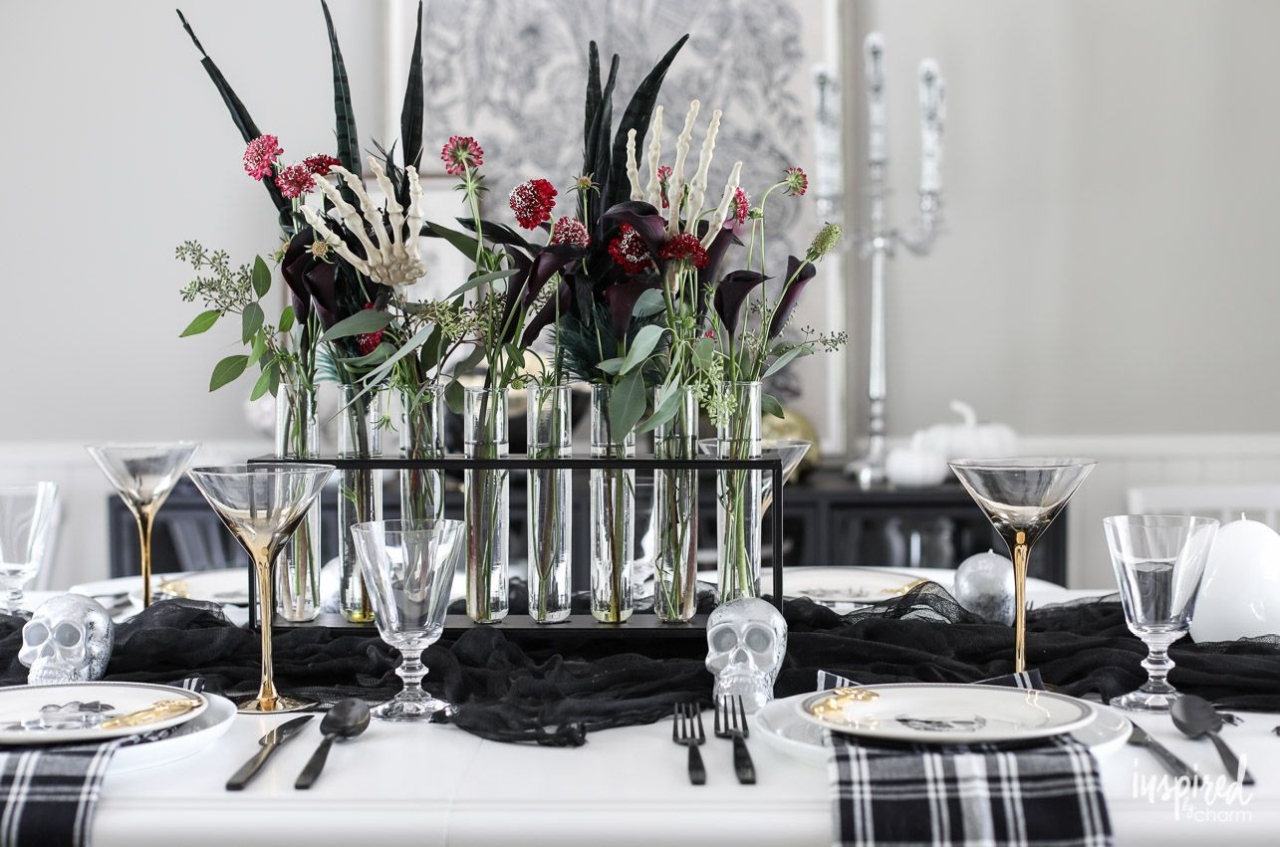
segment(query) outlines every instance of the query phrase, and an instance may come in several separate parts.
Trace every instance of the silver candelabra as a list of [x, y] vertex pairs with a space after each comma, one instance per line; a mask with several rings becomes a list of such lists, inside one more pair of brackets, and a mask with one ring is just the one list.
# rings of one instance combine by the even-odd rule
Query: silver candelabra
[[945, 85], [935, 60], [925, 58], [919, 65], [918, 88], [921, 117], [921, 173], [919, 187], [919, 219], [911, 233], [887, 223], [886, 207], [888, 194], [884, 60], [883, 36], [875, 31], [866, 37], [863, 48], [868, 108], [868, 180], [866, 190], [869, 200], [868, 225], [859, 238], [860, 258], [870, 260], [871, 280], [870, 324], [868, 370], [869, 429], [867, 447], [862, 456], [847, 465], [845, 471], [865, 486], [884, 481], [886, 452], [885, 437], [886, 365], [885, 320], [885, 278], [887, 261], [895, 256], [899, 245], [915, 257], [929, 255], [941, 225], [941, 179], [942, 133], [945, 116]]

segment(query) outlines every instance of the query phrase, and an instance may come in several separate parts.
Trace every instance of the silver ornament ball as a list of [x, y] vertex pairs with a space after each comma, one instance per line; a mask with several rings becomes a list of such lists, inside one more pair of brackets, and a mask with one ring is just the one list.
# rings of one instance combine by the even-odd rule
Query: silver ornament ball
[[989, 551], [968, 557], [957, 567], [953, 594], [958, 603], [965, 609], [990, 621], [1012, 626], [1015, 619], [1014, 571], [1012, 562], [1005, 557]]

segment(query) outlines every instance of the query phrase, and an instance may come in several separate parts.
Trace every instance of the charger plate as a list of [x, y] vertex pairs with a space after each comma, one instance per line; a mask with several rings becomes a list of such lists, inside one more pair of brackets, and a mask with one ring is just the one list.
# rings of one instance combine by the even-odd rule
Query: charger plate
[[164, 738], [118, 749], [111, 762], [110, 774], [132, 772], [171, 763], [194, 755], [206, 749], [229, 730], [237, 714], [236, 705], [231, 701], [218, 695], [204, 694], [209, 704], [206, 710], [194, 718], [176, 727]]
[[[802, 694], [769, 702], [753, 718], [753, 738], [759, 737], [763, 743], [796, 760], [815, 767], [826, 767], [828, 759], [828, 734], [823, 727], [802, 717], [795, 706], [798, 702], [813, 695]], [[1088, 747], [1095, 756], [1101, 758], [1123, 749], [1133, 727], [1126, 716], [1109, 707], [1093, 703], [1095, 719], [1070, 733], [1072, 738]]]
[[[209, 706], [205, 695], [169, 686], [144, 683], [107, 682], [86, 682], [48, 685], [22, 685], [0, 688], [0, 745], [36, 745], [90, 742], [138, 734], [183, 724], [201, 715]], [[110, 718], [142, 710], [161, 700], [195, 699], [199, 703], [187, 712], [140, 726], [122, 726], [106, 729], [100, 725]]]
[[1026, 741], [1064, 734], [1089, 723], [1096, 716], [1091, 703], [1051, 692], [996, 686], [959, 684], [909, 683], [835, 689], [809, 694], [796, 702], [795, 707], [801, 717], [825, 729], [878, 741], [933, 744], [961, 744]]

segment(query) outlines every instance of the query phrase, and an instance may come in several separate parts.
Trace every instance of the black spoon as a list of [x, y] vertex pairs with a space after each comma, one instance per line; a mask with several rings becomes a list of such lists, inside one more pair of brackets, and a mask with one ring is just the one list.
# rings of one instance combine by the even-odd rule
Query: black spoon
[[[1212, 740], [1229, 775], [1234, 780], [1241, 772], [1240, 762], [1234, 753], [1218, 734], [1224, 723], [1223, 718], [1208, 701], [1193, 695], [1181, 695], [1174, 701], [1171, 711], [1172, 720], [1177, 728], [1192, 739], [1207, 735]], [[1245, 769], [1241, 781], [1243, 785], [1254, 785], [1254, 777]]]
[[348, 739], [359, 735], [368, 727], [370, 720], [370, 708], [362, 699], [348, 698], [336, 702], [322, 720], [320, 729], [324, 737], [296, 781], [294, 789], [308, 789], [313, 785], [320, 775], [325, 765], [329, 750], [334, 740], [338, 738]]

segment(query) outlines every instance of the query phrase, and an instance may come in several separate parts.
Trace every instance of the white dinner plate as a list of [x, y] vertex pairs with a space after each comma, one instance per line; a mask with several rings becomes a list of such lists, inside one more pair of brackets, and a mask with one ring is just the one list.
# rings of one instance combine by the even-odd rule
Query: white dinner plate
[[[234, 568], [220, 570], [155, 574], [152, 578], [153, 592], [227, 605], [248, 605], [249, 597], [247, 568]], [[135, 609], [142, 609], [142, 583], [140, 575], [77, 584], [71, 587], [70, 592], [97, 598], [111, 598], [127, 595]]]
[[[922, 580], [920, 576], [876, 568], [811, 566], [800, 566], [784, 568], [784, 598], [807, 598], [824, 605], [859, 603], [863, 604], [892, 599], [903, 595]], [[773, 568], [761, 568], [761, 588], [764, 593], [772, 594]], [[699, 571], [698, 579], [715, 584], [718, 577], [716, 571]]]
[[[802, 717], [795, 707], [797, 703], [813, 695], [803, 694], [768, 702], [754, 717], [755, 735], [768, 745], [798, 761], [817, 767], [825, 767], [828, 759], [827, 735], [823, 727]], [[1087, 746], [1096, 757], [1104, 757], [1124, 747], [1133, 726], [1127, 717], [1112, 708], [1092, 703], [1095, 719], [1069, 733], [1074, 739]]]
[[1057, 693], [998, 686], [959, 684], [905, 683], [830, 690], [809, 694], [795, 702], [796, 712], [804, 719], [827, 729], [872, 740], [933, 744], [963, 744], [1033, 740], [1063, 734], [1090, 723], [1095, 715], [1092, 704]]
[[171, 734], [162, 739], [120, 748], [115, 754], [110, 765], [110, 773], [132, 772], [171, 763], [195, 755], [211, 745], [229, 730], [237, 713], [235, 704], [220, 695], [205, 694], [209, 707], [196, 717], [171, 730]]
[[[204, 695], [170, 686], [141, 683], [107, 682], [88, 682], [48, 685], [19, 685], [0, 689], [0, 745], [28, 745], [95, 741], [116, 737], [121, 737], [183, 724], [201, 715], [208, 707], [208, 700]], [[147, 724], [143, 727], [125, 726], [105, 729], [100, 725], [110, 718], [146, 709], [160, 700], [195, 699], [199, 703], [187, 712]]]

